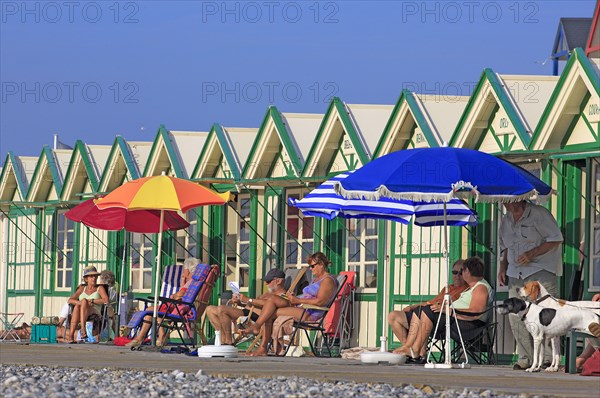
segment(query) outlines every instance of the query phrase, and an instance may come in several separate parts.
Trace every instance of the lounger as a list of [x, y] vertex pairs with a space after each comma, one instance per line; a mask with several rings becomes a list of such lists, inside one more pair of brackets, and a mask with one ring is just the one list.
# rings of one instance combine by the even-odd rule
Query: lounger
[[[172, 332], [176, 331], [181, 340], [181, 344], [188, 350], [195, 346], [195, 342], [191, 339], [196, 322], [203, 314], [206, 307], [216, 280], [220, 272], [220, 267], [198, 264], [192, 275], [192, 282], [186, 291], [184, 296], [180, 300], [176, 300], [165, 297], [159, 297], [159, 305], [165, 305], [157, 315], [157, 323], [166, 328], [167, 336]], [[144, 321], [144, 317], [148, 315], [153, 315], [153, 310], [137, 311], [128, 325], [131, 329], [136, 329], [140, 327]], [[187, 340], [183, 335], [182, 331], [186, 331], [189, 338]]]

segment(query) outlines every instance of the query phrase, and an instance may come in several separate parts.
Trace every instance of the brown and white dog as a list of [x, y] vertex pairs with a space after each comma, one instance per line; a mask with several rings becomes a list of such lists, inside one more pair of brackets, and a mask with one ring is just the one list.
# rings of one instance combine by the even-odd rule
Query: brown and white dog
[[[544, 345], [545, 339], [550, 339], [552, 350], [552, 365], [544, 370], [547, 372], [557, 372], [560, 361], [560, 341], [559, 337], [564, 335], [571, 329], [583, 330], [591, 334], [590, 325], [596, 325], [600, 320], [600, 316], [589, 310], [565, 307], [559, 308], [544, 308], [532, 302], [528, 303], [518, 298], [510, 298], [498, 305], [497, 311], [501, 314], [518, 314], [533, 338], [534, 342], [533, 362], [530, 368], [526, 369], [527, 373], [540, 371], [544, 355]], [[599, 333], [596, 337], [600, 337]]]
[[600, 316], [600, 302], [590, 301], [568, 301], [552, 297], [541, 283], [537, 281], [533, 281], [525, 283], [524, 287], [517, 289], [517, 293], [522, 297], [529, 301], [533, 302], [538, 305], [545, 308], [563, 308], [586, 309], [590, 310]]

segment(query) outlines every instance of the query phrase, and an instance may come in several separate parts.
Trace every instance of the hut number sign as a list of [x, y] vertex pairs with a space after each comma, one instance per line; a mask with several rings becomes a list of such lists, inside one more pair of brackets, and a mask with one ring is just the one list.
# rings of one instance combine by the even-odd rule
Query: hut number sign
[[596, 103], [592, 103], [587, 106], [588, 111], [588, 121], [591, 122], [599, 122], [600, 120], [600, 105]]

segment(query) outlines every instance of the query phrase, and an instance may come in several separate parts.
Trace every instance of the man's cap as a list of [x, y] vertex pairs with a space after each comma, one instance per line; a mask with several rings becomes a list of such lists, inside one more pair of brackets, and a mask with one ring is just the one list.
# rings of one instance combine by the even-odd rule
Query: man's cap
[[285, 273], [281, 270], [276, 268], [272, 268], [274, 269], [269, 270], [263, 279], [264, 282], [269, 283], [274, 279], [279, 278], [285, 279]]

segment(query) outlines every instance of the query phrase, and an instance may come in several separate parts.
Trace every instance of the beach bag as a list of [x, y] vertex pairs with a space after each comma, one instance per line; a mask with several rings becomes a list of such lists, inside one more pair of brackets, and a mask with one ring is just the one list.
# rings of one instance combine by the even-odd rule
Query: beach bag
[[600, 377], [600, 350], [597, 349], [590, 358], [585, 361], [582, 367], [581, 376], [595, 376]]

